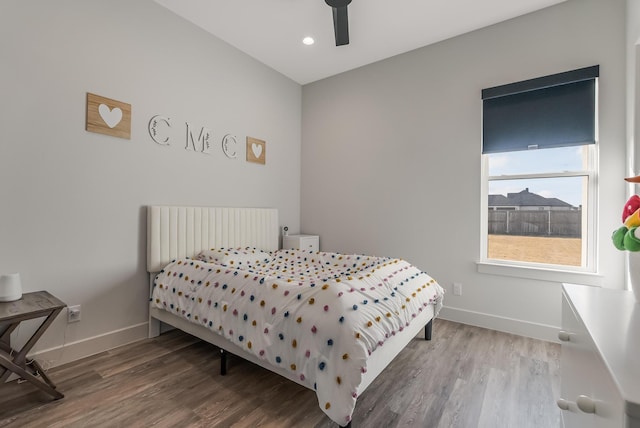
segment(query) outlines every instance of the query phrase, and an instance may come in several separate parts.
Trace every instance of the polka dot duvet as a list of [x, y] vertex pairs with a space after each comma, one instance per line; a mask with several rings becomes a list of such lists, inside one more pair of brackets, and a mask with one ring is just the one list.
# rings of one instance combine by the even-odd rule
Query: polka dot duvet
[[[393, 336], [404, 330], [427, 306], [432, 305], [436, 315], [442, 306], [443, 290], [435, 280], [406, 261], [399, 259], [298, 250], [283, 250], [267, 253], [248, 248], [212, 250], [193, 259], [179, 259], [168, 264], [155, 278], [152, 305], [210, 329], [262, 360], [288, 371], [303, 384], [316, 391], [320, 407], [333, 420], [342, 426], [351, 420], [363, 374], [367, 372], [367, 358]], [[212, 255], [211, 251], [221, 251], [224, 256]]]

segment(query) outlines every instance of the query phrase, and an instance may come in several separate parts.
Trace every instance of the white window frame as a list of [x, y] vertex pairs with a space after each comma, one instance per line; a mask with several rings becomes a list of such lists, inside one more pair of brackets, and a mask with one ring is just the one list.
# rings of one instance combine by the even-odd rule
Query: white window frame
[[[489, 155], [481, 153], [481, 216], [480, 259], [478, 263], [478, 271], [482, 273], [501, 274], [505, 275], [538, 279], [558, 280], [569, 282], [576, 280], [585, 283], [598, 283], [600, 276], [598, 272], [598, 190], [599, 150], [598, 133], [599, 91], [598, 79], [596, 79], [595, 122], [595, 129], [596, 143], [587, 145], [585, 152], [586, 158], [583, 163], [583, 170], [568, 172], [553, 172], [529, 174], [519, 174], [495, 176], [489, 176]], [[497, 259], [488, 259], [488, 190], [490, 181], [503, 180], [545, 178], [560, 178], [562, 177], [587, 177], [587, 188], [583, 190], [586, 195], [587, 206], [582, 208], [582, 262], [580, 266], [559, 265]], [[553, 274], [559, 272], [592, 275], [592, 280], [584, 280], [584, 276], [560, 276]], [[549, 273], [541, 276], [540, 271]]]

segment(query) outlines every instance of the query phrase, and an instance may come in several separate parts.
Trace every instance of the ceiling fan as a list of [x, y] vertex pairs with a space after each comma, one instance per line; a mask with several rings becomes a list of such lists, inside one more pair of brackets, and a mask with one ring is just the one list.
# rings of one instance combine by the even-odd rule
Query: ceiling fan
[[333, 17], [334, 27], [336, 46], [340, 46], [349, 44], [349, 35], [348, 22], [347, 7], [351, 2], [353, 0], [325, 0], [326, 4], [332, 7], [333, 11]]

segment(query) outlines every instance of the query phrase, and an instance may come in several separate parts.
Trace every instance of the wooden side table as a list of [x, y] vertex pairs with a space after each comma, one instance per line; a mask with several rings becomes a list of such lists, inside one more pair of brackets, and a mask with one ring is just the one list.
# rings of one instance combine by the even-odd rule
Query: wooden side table
[[[0, 386], [9, 378], [12, 372], [41, 389], [50, 394], [56, 399], [64, 398], [63, 394], [56, 390], [56, 386], [49, 378], [39, 363], [34, 360], [27, 361], [26, 355], [32, 348], [62, 310], [67, 305], [46, 291], [24, 293], [20, 300], [9, 302], [0, 302]], [[10, 336], [22, 321], [44, 317], [44, 320], [31, 337], [20, 350], [11, 349]], [[40, 375], [41, 379], [36, 376]]]

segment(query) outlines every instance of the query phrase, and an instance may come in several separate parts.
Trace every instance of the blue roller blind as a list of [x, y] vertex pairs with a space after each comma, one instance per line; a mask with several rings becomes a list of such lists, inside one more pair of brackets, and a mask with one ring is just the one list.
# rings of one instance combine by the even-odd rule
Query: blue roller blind
[[599, 65], [482, 90], [483, 108], [483, 153], [492, 153], [544, 148], [574, 146], [595, 143], [596, 111], [596, 79], [599, 75]]

